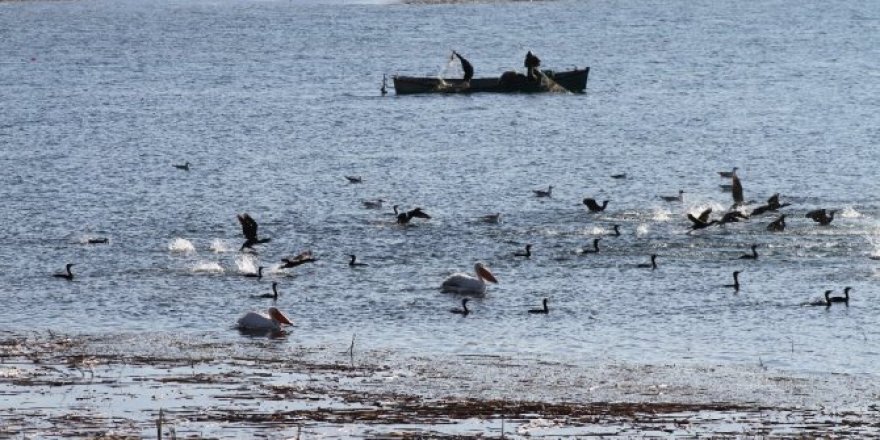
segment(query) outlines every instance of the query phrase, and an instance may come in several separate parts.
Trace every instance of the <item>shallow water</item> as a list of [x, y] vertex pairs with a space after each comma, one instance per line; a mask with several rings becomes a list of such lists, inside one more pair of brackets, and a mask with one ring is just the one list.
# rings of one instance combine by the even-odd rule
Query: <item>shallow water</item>
[[[0, 332], [17, 333], [48, 329], [75, 333], [216, 334], [219, 339], [249, 342], [231, 328], [241, 312], [270, 305], [251, 296], [271, 292], [271, 281], [279, 282], [279, 306], [297, 322], [287, 341], [347, 348], [354, 333], [359, 347], [411, 353], [473, 353], [541, 356], [584, 366], [619, 360], [649, 363], [758, 364], [786, 371], [872, 373], [880, 349], [875, 286], [880, 275], [880, 223], [877, 82], [880, 5], [875, 2], [568, 2], [503, 3], [429, 6], [272, 1], [100, 1], [0, 3], [0, 163], [3, 167], [0, 246]], [[379, 96], [382, 74], [438, 74], [452, 48], [472, 60], [479, 77], [518, 67], [526, 50], [536, 51], [546, 67], [592, 66], [586, 95]], [[689, 234], [685, 214], [711, 206], [718, 213], [731, 203], [716, 172], [738, 166], [747, 199], [762, 201], [777, 191], [787, 203], [788, 229], [779, 235], [764, 230], [773, 215]], [[460, 300], [438, 291], [441, 281], [453, 271], [468, 270], [483, 260], [501, 280], [465, 319], [446, 312]], [[251, 213], [270, 242], [250, 261], [237, 251], [243, 240], [235, 214]], [[850, 307], [801, 307], [829, 288], [839, 293], [846, 284], [855, 287]], [[394, 225], [389, 206], [422, 207], [434, 217], [407, 229]], [[277, 270], [281, 258], [311, 248], [320, 261], [290, 270]], [[818, 227], [802, 215], [815, 207], [844, 210], [829, 227]], [[573, 254], [620, 223], [623, 236], [603, 238], [599, 255]], [[579, 203], [584, 196], [612, 200], [606, 213], [588, 214]], [[50, 277], [68, 262], [77, 263], [72, 283]], [[744, 270], [739, 295], [723, 287], [735, 269]], [[551, 302], [548, 317], [525, 314], [545, 297]], [[504, 223], [491, 226], [475, 221], [480, 215], [502, 212]], [[659, 255], [656, 272], [635, 268], [653, 252]], [[261, 264], [269, 269], [260, 282], [241, 276]], [[371, 266], [353, 271], [345, 263], [352, 252]], [[732, 261], [758, 243], [759, 261]], [[656, 195], [674, 194], [684, 188], [684, 203], [664, 203]], [[531, 190], [554, 185], [553, 199], [535, 199]], [[386, 198], [386, 210], [367, 210], [362, 200]], [[527, 243], [535, 244], [531, 260], [511, 257]], [[349, 185], [343, 175], [363, 175], [364, 184]], [[109, 244], [84, 244], [90, 237], [109, 237]], [[170, 165], [191, 161], [189, 173]]]

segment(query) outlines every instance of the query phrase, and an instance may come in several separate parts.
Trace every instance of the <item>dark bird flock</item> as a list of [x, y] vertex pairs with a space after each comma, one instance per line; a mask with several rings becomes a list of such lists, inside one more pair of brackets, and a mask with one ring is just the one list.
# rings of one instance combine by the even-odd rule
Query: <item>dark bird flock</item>
[[[685, 217], [689, 222], [690, 233], [702, 231], [732, 223], [753, 221], [765, 213], [776, 212], [792, 204], [780, 202], [780, 194], [776, 193], [769, 197], [766, 203], [747, 208], [755, 203], [745, 201], [743, 186], [737, 172], [738, 168], [734, 167], [731, 171], [717, 172], [721, 177], [731, 179], [732, 205], [720, 217], [712, 218], [713, 208], [705, 208], [696, 215], [688, 212]], [[486, 294], [487, 283], [499, 283], [498, 279], [482, 262], [476, 262], [473, 273], [454, 273], [441, 283], [441, 291], [466, 296], [481, 296]], [[281, 331], [285, 325], [292, 325], [292, 321], [277, 308], [273, 307], [266, 313], [249, 312], [239, 319], [238, 328], [249, 331], [256, 330]], [[244, 241], [238, 251], [245, 253], [258, 253], [256, 246], [271, 243], [271, 238], [259, 236], [258, 223], [248, 212], [237, 215]], [[413, 219], [428, 221], [433, 218], [420, 206], [402, 212], [397, 204], [392, 207], [394, 223], [405, 229], [411, 228]], [[281, 258], [278, 269], [290, 269], [319, 261], [310, 249], [291, 257]], [[805, 303], [805, 305], [829, 307], [836, 302], [849, 306], [849, 296], [852, 286], [844, 288], [844, 296], [831, 296], [833, 290], [825, 291], [823, 299]], [[823, 227], [828, 227], [833, 221], [836, 210], [814, 209], [803, 215]], [[581, 203], [589, 214], [605, 213], [611, 200], [604, 200], [601, 204], [593, 198], [585, 197]], [[767, 224], [766, 230], [772, 232], [784, 232], [786, 214], [782, 213]], [[590, 246], [574, 250], [576, 255], [599, 254], [601, 237], [595, 237]], [[636, 269], [659, 270], [657, 253], [645, 256], [648, 262], [635, 264]], [[733, 283], [722, 285], [738, 294], [743, 288], [739, 277], [746, 271], [739, 269], [733, 272]], [[524, 250], [512, 252], [512, 257], [528, 260], [535, 254], [533, 243], [525, 244]], [[271, 299], [274, 305], [278, 300], [278, 281], [272, 281], [272, 292], [251, 296], [255, 298]], [[470, 316], [474, 311], [468, 308], [469, 297], [461, 299], [461, 308], [450, 309], [451, 313], [463, 316]], [[746, 261], [758, 261], [757, 244], [749, 244], [750, 252], [741, 255], [735, 260]], [[75, 263], [67, 263], [63, 272], [55, 273], [54, 277], [71, 281], [75, 278], [71, 269]], [[501, 220], [501, 213], [483, 215], [478, 220], [484, 223], [499, 224]], [[363, 209], [381, 209], [384, 199], [363, 200]], [[658, 196], [664, 201], [672, 203], [682, 203], [686, 192], [680, 189], [677, 196]], [[368, 264], [358, 261], [356, 254], [348, 254], [348, 266], [352, 268], [367, 268]], [[533, 196], [540, 198], [552, 198], [553, 185], [544, 190], [532, 190]], [[261, 280], [264, 276], [264, 266], [258, 266], [255, 272], [244, 273], [243, 277]], [[548, 298], [543, 298], [543, 308], [527, 310], [529, 314], [549, 314]], [[620, 223], [611, 225], [610, 237], [621, 237]], [[345, 179], [351, 184], [363, 183], [363, 177], [346, 175]], [[189, 162], [174, 167], [189, 172]], [[107, 238], [95, 243], [108, 243]], [[619, 179], [624, 175], [612, 176]]]

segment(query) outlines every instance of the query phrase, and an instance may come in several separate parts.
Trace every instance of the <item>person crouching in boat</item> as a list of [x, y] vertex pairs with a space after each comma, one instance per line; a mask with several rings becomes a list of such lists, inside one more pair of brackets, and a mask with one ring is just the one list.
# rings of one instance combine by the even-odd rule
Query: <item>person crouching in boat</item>
[[453, 55], [459, 59], [464, 72], [464, 76], [463, 78], [464, 82], [463, 86], [469, 87], [469, 83], [473, 76], [474, 72], [473, 65], [468, 61], [455, 51], [453, 51]]
[[524, 61], [524, 65], [527, 69], [527, 76], [529, 80], [536, 81], [540, 79], [536, 71], [540, 64], [540, 59], [529, 51], [526, 56]]

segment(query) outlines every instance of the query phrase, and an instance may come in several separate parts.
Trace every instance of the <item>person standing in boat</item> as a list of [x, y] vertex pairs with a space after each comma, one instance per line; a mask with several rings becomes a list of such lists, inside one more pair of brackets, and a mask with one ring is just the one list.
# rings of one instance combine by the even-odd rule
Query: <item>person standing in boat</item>
[[473, 65], [468, 61], [455, 51], [453, 51], [453, 55], [459, 59], [464, 73], [464, 86], [469, 86], [469, 83], [473, 76], [474, 72]]
[[527, 75], [528, 79], [535, 81], [540, 80], [536, 71], [540, 64], [540, 59], [529, 51], [526, 56], [524, 61], [524, 65], [527, 69]]

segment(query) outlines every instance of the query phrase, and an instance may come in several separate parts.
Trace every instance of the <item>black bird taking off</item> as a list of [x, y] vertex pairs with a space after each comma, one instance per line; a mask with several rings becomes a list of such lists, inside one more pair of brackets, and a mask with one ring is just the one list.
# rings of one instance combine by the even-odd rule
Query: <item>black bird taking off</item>
[[832, 222], [834, 218], [835, 210], [826, 211], [826, 209], [817, 209], [806, 213], [805, 217], [809, 218], [823, 226], [827, 226]]
[[586, 205], [591, 212], [600, 212], [605, 210], [609, 201], [610, 200], [604, 200], [602, 205], [599, 205], [595, 199], [591, 198], [583, 198], [583, 204]]
[[431, 217], [427, 213], [423, 212], [421, 208], [415, 208], [409, 211], [405, 212], [398, 212], [398, 207], [396, 204], [393, 208], [396, 215], [398, 225], [399, 224], [405, 225], [409, 223], [411, 219], [417, 217], [417, 218], [430, 219]]
[[238, 215], [238, 219], [241, 225], [243, 234], [247, 240], [242, 245], [240, 249], [251, 248], [255, 245], [270, 242], [271, 238], [258, 239], [258, 224], [249, 214], [246, 213]]

